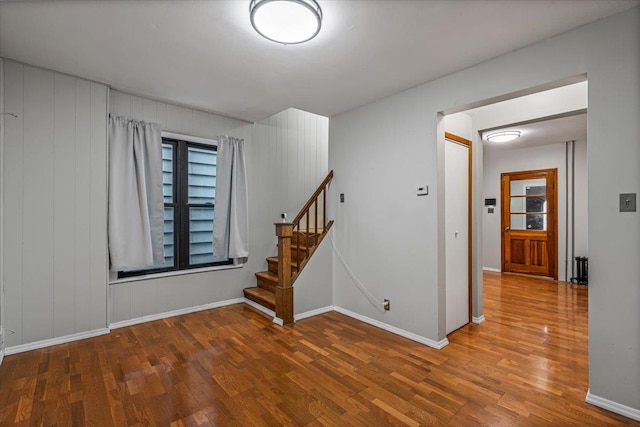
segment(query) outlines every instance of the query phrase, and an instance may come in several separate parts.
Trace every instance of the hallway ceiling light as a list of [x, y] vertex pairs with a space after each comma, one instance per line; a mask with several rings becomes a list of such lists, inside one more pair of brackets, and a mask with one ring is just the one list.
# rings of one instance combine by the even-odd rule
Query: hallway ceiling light
[[319, 33], [322, 21], [322, 11], [316, 0], [250, 0], [250, 19], [255, 30], [264, 37], [272, 41], [284, 44], [296, 44], [303, 43], [312, 39]]
[[515, 140], [521, 136], [521, 132], [517, 131], [500, 131], [502, 132], [497, 132], [489, 134], [485, 137], [488, 141], [501, 143], [504, 142], [509, 142]]

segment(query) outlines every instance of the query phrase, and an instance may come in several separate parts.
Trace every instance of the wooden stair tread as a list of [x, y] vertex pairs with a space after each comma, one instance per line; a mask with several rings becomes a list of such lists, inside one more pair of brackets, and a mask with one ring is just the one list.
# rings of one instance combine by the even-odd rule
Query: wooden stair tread
[[308, 230], [304, 228], [300, 230], [295, 230], [294, 233], [306, 234], [313, 235], [319, 235], [323, 233], [324, 231], [325, 230], [321, 228], [315, 229], [311, 228], [307, 231]]
[[266, 271], [261, 271], [254, 274], [258, 277], [261, 277], [269, 281], [275, 281], [277, 284], [278, 279], [278, 275], [273, 273], [274, 272]]
[[244, 288], [244, 295], [246, 298], [251, 300], [271, 310], [275, 310], [276, 299], [274, 293], [265, 289], [257, 287]]

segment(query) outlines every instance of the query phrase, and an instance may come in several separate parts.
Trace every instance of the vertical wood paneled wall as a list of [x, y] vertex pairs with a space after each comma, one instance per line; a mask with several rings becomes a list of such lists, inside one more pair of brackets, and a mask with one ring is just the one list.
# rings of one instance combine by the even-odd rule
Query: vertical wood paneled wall
[[255, 218], [254, 227], [258, 242], [264, 242], [266, 251], [271, 255], [276, 255], [273, 222], [280, 221], [280, 213], [287, 212], [289, 220], [293, 220], [299, 211], [328, 173], [328, 140], [329, 118], [291, 108], [254, 124], [254, 142], [251, 147], [247, 168], [251, 176], [250, 181], [256, 182], [255, 188], [249, 188], [250, 196], [261, 209], [261, 214]]
[[164, 131], [214, 139], [222, 133], [245, 139], [249, 194], [250, 228], [250, 256], [243, 268], [181, 275], [170, 277], [115, 283], [109, 286], [110, 300], [110, 322], [114, 323], [241, 297], [243, 288], [255, 284], [254, 272], [266, 269], [265, 258], [274, 254], [276, 246], [273, 223], [277, 221], [281, 212], [300, 207], [312, 193], [327, 173], [328, 141], [328, 118], [294, 109], [290, 109], [254, 124], [163, 102], [156, 101], [112, 90], [109, 110], [112, 114], [160, 123]]
[[107, 86], [65, 75], [4, 60], [4, 110], [16, 114], [17, 118], [6, 116], [4, 121], [3, 192], [3, 279], [5, 290], [5, 327], [16, 331], [6, 339], [8, 347], [107, 327], [106, 281], [107, 277], [107, 173], [106, 128]]

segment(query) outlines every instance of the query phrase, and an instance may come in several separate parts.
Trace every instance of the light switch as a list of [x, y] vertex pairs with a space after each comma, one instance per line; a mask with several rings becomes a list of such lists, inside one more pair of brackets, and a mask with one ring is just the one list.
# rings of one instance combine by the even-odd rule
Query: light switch
[[429, 194], [429, 190], [427, 185], [425, 185], [417, 187], [417, 196], [425, 196]]
[[619, 203], [620, 204], [619, 208], [620, 212], [636, 212], [636, 193], [621, 193]]

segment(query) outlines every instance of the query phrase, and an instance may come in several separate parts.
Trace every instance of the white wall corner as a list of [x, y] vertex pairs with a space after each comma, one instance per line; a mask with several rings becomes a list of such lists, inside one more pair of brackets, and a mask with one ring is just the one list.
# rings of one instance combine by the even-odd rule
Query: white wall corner
[[412, 340], [417, 342], [439, 350], [450, 344], [446, 337], [440, 341], [436, 341], [416, 334], [379, 321], [359, 314], [335, 305], [334, 310], [340, 313], [392, 333]]
[[1, 367], [4, 357], [4, 352], [5, 354], [4, 350], [0, 350], [0, 365]]
[[593, 405], [624, 416], [637, 421], [640, 421], [640, 409], [633, 408], [613, 401], [607, 399], [596, 395], [592, 394], [589, 389], [586, 396], [585, 401], [586, 402]]
[[85, 339], [108, 334], [110, 333], [110, 329], [106, 328], [103, 328], [54, 338], [9, 347], [5, 349], [4, 354], [9, 355], [20, 353], [28, 351], [52, 346]]
[[297, 321], [305, 319], [311, 317], [323, 314], [329, 312], [334, 311], [335, 307], [332, 305], [312, 310], [296, 315], [294, 315], [294, 321]]
[[478, 317], [472, 317], [472, 323], [476, 324], [480, 324], [484, 322], [485, 321], [485, 317], [486, 316], [482, 315]]
[[245, 298], [237, 298], [233, 299], [222, 301], [176, 310], [150, 315], [140, 317], [112, 323], [109, 326], [110, 329], [116, 329], [120, 328], [157, 320], [168, 318], [191, 313], [212, 309], [245, 302]]

